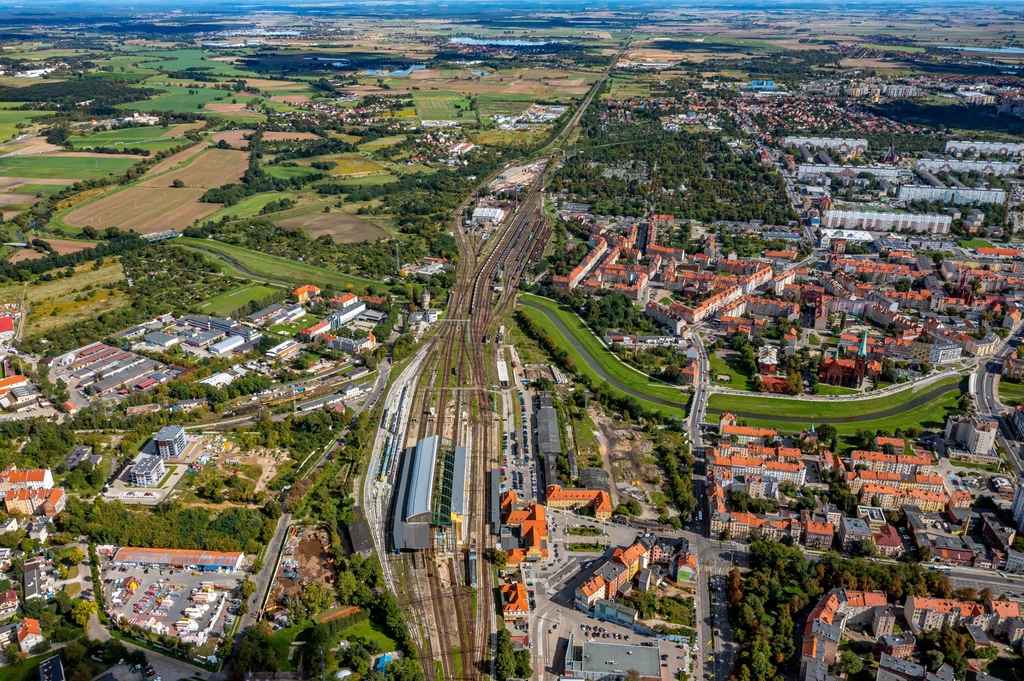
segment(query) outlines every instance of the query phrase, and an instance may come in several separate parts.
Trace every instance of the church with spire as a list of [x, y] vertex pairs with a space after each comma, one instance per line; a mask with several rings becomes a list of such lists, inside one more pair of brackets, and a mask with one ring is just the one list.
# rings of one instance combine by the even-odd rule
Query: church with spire
[[819, 381], [825, 384], [857, 389], [864, 387], [865, 378], [877, 376], [882, 370], [879, 361], [868, 361], [868, 337], [866, 329], [862, 336], [855, 359], [843, 359], [836, 357], [823, 359], [819, 368]]

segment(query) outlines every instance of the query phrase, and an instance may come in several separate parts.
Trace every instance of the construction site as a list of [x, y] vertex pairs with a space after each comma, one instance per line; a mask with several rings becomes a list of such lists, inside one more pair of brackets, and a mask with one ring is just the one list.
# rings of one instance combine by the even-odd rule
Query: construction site
[[266, 613], [272, 616], [282, 611], [286, 611], [290, 602], [300, 594], [305, 585], [314, 582], [321, 582], [333, 587], [336, 571], [333, 556], [330, 549], [330, 536], [325, 530], [292, 526], [289, 531], [266, 608]]

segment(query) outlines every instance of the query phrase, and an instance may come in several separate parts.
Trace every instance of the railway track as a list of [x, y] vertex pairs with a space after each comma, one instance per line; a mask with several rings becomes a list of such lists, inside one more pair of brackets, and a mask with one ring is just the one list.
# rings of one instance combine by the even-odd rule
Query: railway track
[[[469, 525], [464, 549], [473, 550], [483, 560], [490, 552], [487, 487], [488, 471], [498, 463], [501, 426], [485, 345], [491, 341], [495, 321], [505, 316], [513, 303], [519, 279], [530, 265], [539, 261], [553, 229], [540, 213], [544, 180], [555, 156], [598, 91], [604, 77], [589, 94], [555, 143], [548, 149], [545, 166], [531, 186], [507, 226], [487, 242], [465, 231], [458, 222], [472, 198], [468, 199], [453, 214], [454, 232], [460, 255], [445, 322], [433, 342], [412, 401], [415, 422], [406, 433], [406, 448], [431, 435], [450, 436], [456, 444], [466, 446], [469, 454]], [[477, 573], [477, 590], [481, 597], [475, 611], [470, 590], [462, 585], [459, 576], [460, 555], [450, 550], [454, 547], [433, 545], [428, 552], [396, 558], [415, 598], [402, 603], [407, 608], [418, 605], [427, 630], [416, 643], [427, 678], [437, 678], [437, 666], [444, 680], [483, 681], [492, 674], [488, 663], [495, 617], [493, 573], [481, 559]], [[447, 584], [438, 570], [445, 565]]]

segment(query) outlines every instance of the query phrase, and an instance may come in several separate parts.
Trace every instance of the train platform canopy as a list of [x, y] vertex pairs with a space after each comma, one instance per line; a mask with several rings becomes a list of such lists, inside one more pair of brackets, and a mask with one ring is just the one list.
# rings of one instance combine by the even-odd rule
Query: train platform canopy
[[240, 552], [225, 552], [173, 549], [121, 547], [115, 554], [111, 562], [116, 564], [131, 563], [173, 567], [195, 567], [202, 570], [213, 571], [221, 569], [228, 570], [237, 570], [241, 569], [244, 554]]
[[406, 449], [402, 456], [391, 516], [391, 541], [394, 551], [429, 549], [430, 541], [431, 504], [434, 496], [435, 471], [440, 441], [440, 436], [433, 436], [420, 441], [416, 446]]

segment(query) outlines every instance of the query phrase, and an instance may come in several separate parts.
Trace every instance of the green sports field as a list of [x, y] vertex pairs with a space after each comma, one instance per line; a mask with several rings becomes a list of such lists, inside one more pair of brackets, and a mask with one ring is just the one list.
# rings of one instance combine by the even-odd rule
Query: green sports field
[[97, 179], [113, 173], [120, 172], [138, 162], [138, 158], [113, 155], [108, 157], [80, 156], [33, 155], [31, 156], [17, 156], [0, 158], [0, 176], [26, 178], [83, 180], [88, 179]]
[[147, 144], [166, 145], [161, 148], [168, 148], [182, 144], [182, 139], [167, 136], [173, 129], [169, 127], [146, 126], [141, 127], [111, 130], [80, 138], [73, 138], [71, 141], [75, 149], [85, 149], [97, 147], [138, 146], [151, 149]]
[[253, 301], [260, 300], [282, 289], [262, 284], [251, 284], [234, 290], [223, 293], [203, 303], [200, 307], [203, 313], [218, 316], [227, 315]]

